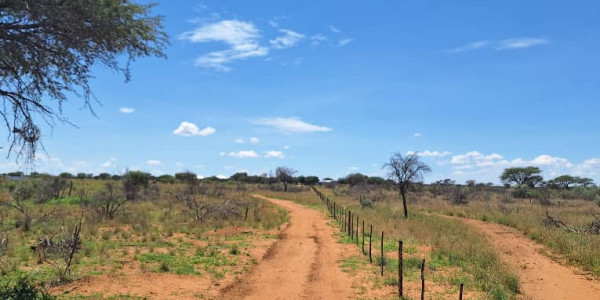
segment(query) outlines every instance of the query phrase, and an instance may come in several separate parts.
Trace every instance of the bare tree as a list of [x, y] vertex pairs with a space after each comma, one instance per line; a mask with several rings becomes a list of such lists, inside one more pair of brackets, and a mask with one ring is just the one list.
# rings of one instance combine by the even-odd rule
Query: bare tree
[[287, 191], [287, 189], [288, 183], [292, 182], [294, 178], [294, 174], [298, 172], [297, 171], [293, 169], [286, 167], [277, 167], [275, 171], [277, 181], [282, 182], [284, 185], [284, 191], [288, 192]]
[[105, 220], [110, 220], [114, 218], [117, 213], [121, 208], [128, 200], [121, 192], [119, 187], [116, 187], [116, 183], [109, 181], [105, 182], [105, 188], [97, 193], [92, 201], [94, 208], [99, 215]]
[[431, 172], [431, 168], [426, 164], [420, 161], [419, 156], [415, 153], [404, 156], [399, 152], [398, 152], [391, 155], [388, 163], [384, 164], [383, 169], [387, 170], [387, 177], [395, 182], [402, 198], [404, 213], [404, 217], [408, 219], [408, 214], [406, 196], [409, 188], [416, 183], [422, 181], [424, 175]]

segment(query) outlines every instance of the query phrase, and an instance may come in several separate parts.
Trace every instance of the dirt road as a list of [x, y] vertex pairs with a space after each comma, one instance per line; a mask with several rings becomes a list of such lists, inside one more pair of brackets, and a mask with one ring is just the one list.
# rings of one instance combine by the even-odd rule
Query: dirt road
[[584, 275], [572, 268], [561, 265], [540, 252], [545, 247], [533, 241], [516, 229], [501, 225], [472, 219], [460, 219], [464, 222], [472, 226], [487, 236], [499, 251], [502, 259], [512, 266], [520, 280], [523, 299], [541, 299], [548, 300], [571, 299], [600, 299], [600, 285], [598, 281], [590, 280]]
[[352, 297], [351, 278], [338, 267], [338, 261], [342, 256], [342, 246], [338, 244], [333, 236], [333, 228], [327, 224], [327, 219], [320, 213], [314, 210], [289, 201], [256, 196], [269, 201], [286, 209], [289, 213], [290, 221], [288, 227], [282, 231], [281, 239], [274, 245], [256, 268], [245, 278], [238, 283], [225, 290], [222, 296], [227, 299], [347, 299]]

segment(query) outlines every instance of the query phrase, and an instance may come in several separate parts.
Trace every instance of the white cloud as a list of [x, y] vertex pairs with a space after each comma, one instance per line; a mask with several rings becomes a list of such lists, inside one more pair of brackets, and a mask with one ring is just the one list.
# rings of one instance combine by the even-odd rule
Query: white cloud
[[500, 42], [496, 50], [504, 50], [523, 49], [532, 47], [538, 45], [547, 44], [548, 40], [541, 38], [514, 38], [512, 39], [507, 39]]
[[503, 50], [509, 50], [524, 49], [539, 45], [547, 44], [550, 42], [546, 39], [542, 38], [537, 38], [525, 37], [523, 38], [513, 38], [501, 40], [484, 40], [471, 43], [467, 44], [447, 50], [448, 52], [453, 53], [485, 49], [492, 49], [500, 51]]
[[102, 168], [106, 168], [113, 167], [116, 165], [117, 159], [113, 157], [110, 157], [107, 161], [102, 164], [101, 165]]
[[126, 107], [122, 107], [118, 110], [122, 113], [125, 114], [130, 114], [136, 111], [135, 110], [134, 108]]
[[296, 133], [319, 132], [328, 132], [333, 130], [327, 127], [310, 124], [305, 122], [298, 118], [263, 118], [261, 119], [253, 120], [252, 123], [258, 125], [270, 126], [285, 133]]
[[265, 155], [266, 158], [283, 158], [285, 157], [283, 153], [280, 151], [267, 151]]
[[227, 179], [228, 177], [224, 175], [220, 174], [216, 176], [218, 179]]
[[338, 42], [338, 46], [341, 47], [345, 46], [354, 41], [354, 39], [350, 38], [346, 38], [344, 39], [340, 39]]
[[270, 26], [277, 28], [279, 25], [279, 23], [278, 22], [273, 20], [269, 20], [268, 22]]
[[242, 144], [244, 143], [244, 139], [242, 138], [236, 138], [238, 139], [234, 140], [235, 143]]
[[444, 152], [436, 151], [432, 151], [426, 150], [422, 152], [419, 152], [418, 154], [419, 156], [426, 157], [443, 157], [451, 155], [452, 153], [448, 151], [442, 151]]
[[229, 156], [239, 158], [256, 158], [260, 156], [255, 152], [256, 151], [251, 150], [247, 151], [230, 152], [229, 155]]
[[251, 137], [250, 139], [250, 143], [255, 144], [260, 143], [260, 139], [259, 139], [256, 137]]
[[503, 157], [497, 153], [493, 153], [489, 155], [485, 155], [477, 151], [471, 151], [465, 154], [452, 156], [451, 163], [455, 165], [474, 164], [478, 166], [485, 166], [492, 165], [499, 161], [503, 159]]
[[488, 47], [493, 43], [489, 41], [478, 41], [476, 42], [475, 42], [464, 45], [448, 50], [448, 52], [454, 53], [467, 51], [476, 50]]
[[158, 160], [151, 159], [147, 161], [146, 164], [150, 166], [160, 166], [164, 164], [159, 160]]
[[340, 33], [343, 32], [339, 29], [333, 26], [329, 26], [329, 28], [332, 32], [336, 33]]
[[417, 138], [423, 137], [422, 136], [422, 134], [420, 133], [414, 133], [414, 135], [413, 136]]
[[280, 29], [279, 31], [285, 35], [281, 36], [269, 41], [273, 48], [278, 49], [283, 49], [292, 47], [298, 43], [301, 40], [305, 38], [305, 35], [300, 33], [295, 32], [291, 30], [285, 29]]
[[225, 156], [226, 154], [226, 152], [223, 152], [223, 151], [218, 154], [221, 156]]
[[177, 135], [189, 137], [194, 136], [205, 136], [210, 135], [215, 133], [216, 131], [215, 129], [211, 127], [207, 127], [201, 130], [200, 130], [196, 124], [183, 121], [178, 128], [173, 131], [174, 134]]
[[194, 43], [221, 42], [226, 44], [230, 47], [225, 50], [211, 52], [200, 56], [196, 59], [194, 64], [199, 67], [212, 68], [216, 70], [226, 72], [232, 70], [227, 64], [233, 61], [255, 57], [266, 56], [269, 51], [268, 47], [261, 46], [259, 42], [260, 34], [258, 30], [253, 23], [235, 20], [222, 20], [217, 22], [205, 24], [191, 31], [185, 32], [179, 36], [179, 40], [187, 40]]
[[287, 150], [288, 149], [290, 149], [290, 146], [289, 145], [285, 145], [283, 148]]
[[322, 34], [315, 34], [310, 37], [312, 47], [313, 46], [317, 46], [324, 42], [328, 40], [328, 37]]

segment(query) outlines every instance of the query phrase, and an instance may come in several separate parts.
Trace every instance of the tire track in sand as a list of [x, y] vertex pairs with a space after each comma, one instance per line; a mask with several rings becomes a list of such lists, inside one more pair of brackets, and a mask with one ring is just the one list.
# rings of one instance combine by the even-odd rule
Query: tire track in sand
[[591, 279], [582, 272], [570, 267], [564, 266], [541, 253], [546, 247], [535, 242], [516, 229], [503, 225], [471, 219], [457, 218], [481, 232], [488, 238], [499, 252], [501, 259], [510, 265], [519, 277], [523, 299], [546, 300], [580, 299], [591, 300], [600, 300], [600, 282]]
[[280, 236], [280, 240], [272, 246], [268, 253], [248, 276], [224, 290], [222, 297], [228, 299], [345, 299], [352, 298], [352, 280], [349, 275], [341, 271], [338, 265], [338, 260], [342, 258], [343, 248], [338, 244], [333, 235], [334, 229], [328, 225], [328, 220], [320, 212], [289, 201], [269, 198], [261, 196], [254, 196], [268, 201], [286, 209], [289, 214], [289, 223]]

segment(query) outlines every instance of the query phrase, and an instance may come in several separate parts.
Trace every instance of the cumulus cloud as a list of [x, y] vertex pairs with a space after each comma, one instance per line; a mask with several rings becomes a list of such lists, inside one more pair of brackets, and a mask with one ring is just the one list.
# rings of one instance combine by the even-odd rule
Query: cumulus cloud
[[310, 124], [305, 122], [298, 118], [263, 118], [261, 119], [253, 120], [251, 123], [258, 125], [269, 126], [274, 128], [285, 133], [299, 133], [322, 132], [328, 132], [333, 130], [327, 127]]
[[250, 139], [250, 143], [255, 144], [260, 143], [260, 139], [256, 137], [251, 137]]
[[301, 40], [305, 38], [305, 35], [300, 33], [295, 32], [291, 30], [285, 29], [280, 29], [279, 32], [283, 33], [283, 35], [269, 41], [273, 48], [278, 49], [283, 49], [292, 47], [298, 43]]
[[594, 178], [598, 179], [598, 175], [600, 175], [600, 158], [594, 158], [588, 159], [580, 163], [574, 163], [565, 158], [544, 154], [539, 155], [530, 160], [521, 158], [517, 158], [509, 160], [496, 153], [488, 154], [484, 154], [477, 151], [471, 151], [464, 154], [456, 155], [452, 156], [451, 161], [453, 174], [457, 176], [491, 176], [487, 179], [497, 178], [504, 168], [515, 167], [535, 166], [540, 167], [543, 171], [543, 175], [548, 179], [564, 174], [569, 174]]
[[419, 152], [418, 154], [419, 156], [426, 157], [439, 157], [439, 158], [448, 156], [452, 154], [451, 152], [447, 151], [439, 152], [441, 151], [432, 151], [426, 150], [422, 152]]
[[160, 166], [164, 164], [159, 160], [151, 159], [147, 161], [146, 164], [150, 166]]
[[226, 72], [231, 70], [231, 67], [227, 66], [230, 62], [254, 57], [267, 56], [269, 51], [268, 47], [261, 46], [259, 41], [260, 35], [259, 31], [253, 23], [236, 20], [223, 20], [211, 23], [204, 24], [191, 31], [185, 32], [178, 36], [180, 40], [187, 40], [194, 43], [221, 42], [226, 44], [229, 48], [224, 50], [214, 51], [200, 56], [196, 58], [194, 64], [199, 67], [212, 68], [216, 70]]
[[207, 127], [201, 130], [199, 128], [196, 124], [184, 121], [185, 122], [182, 122], [178, 128], [173, 131], [174, 134], [177, 135], [189, 137], [194, 136], [205, 136], [210, 135], [215, 133], [217, 131], [212, 127]]
[[283, 153], [280, 151], [267, 151], [265, 155], [265, 158], [283, 158], [285, 157]]
[[230, 151], [229, 156], [239, 158], [256, 158], [260, 156], [253, 150], [247, 150], [249, 151], [245, 151], [231, 152]]
[[134, 108], [126, 107], [122, 107], [118, 110], [122, 113], [125, 114], [130, 114], [136, 111], [135, 110]]
[[451, 53], [454, 53], [470, 51], [486, 49], [491, 49], [499, 51], [506, 50], [511, 50], [524, 49], [532, 47], [549, 43], [548, 39], [540, 38], [524, 37], [522, 38], [513, 38], [501, 40], [486, 40], [478, 41], [459, 46], [448, 50], [447, 51]]

